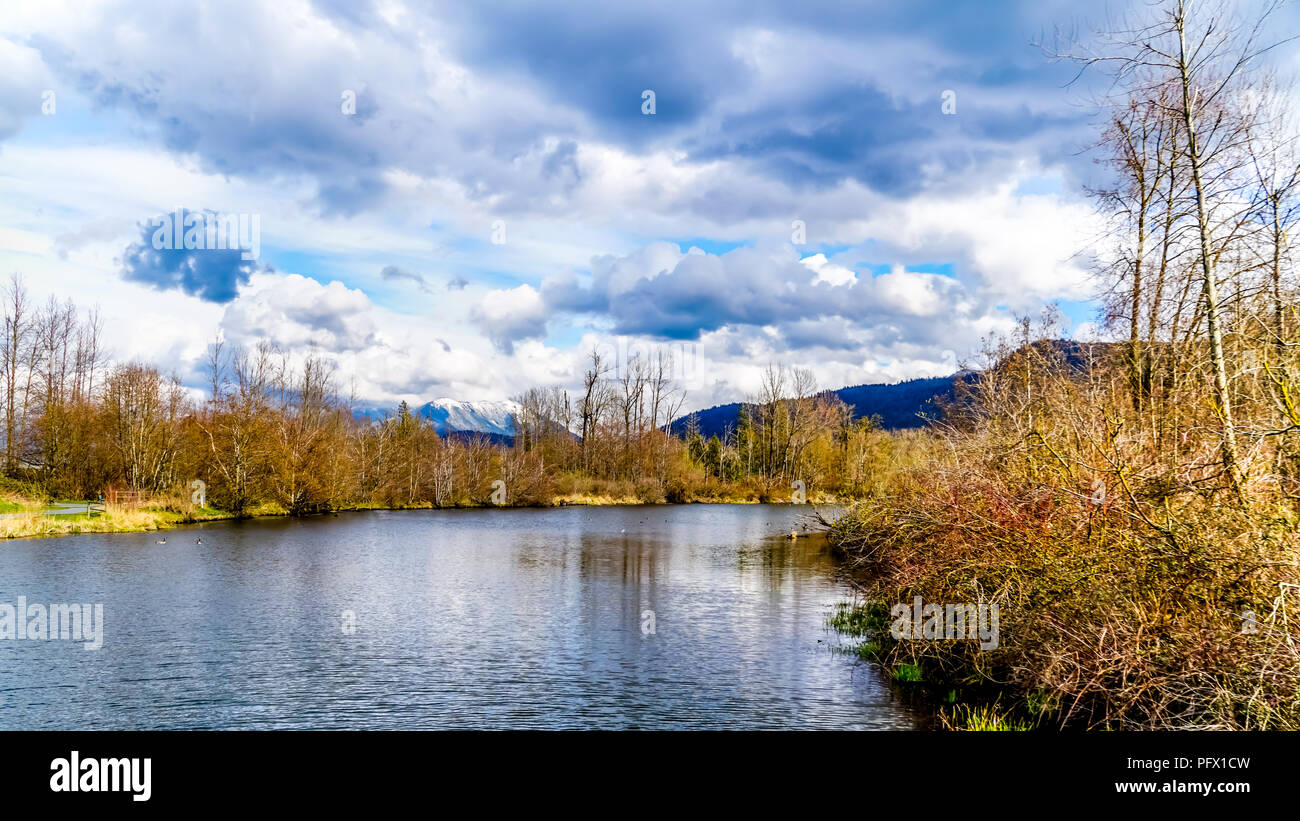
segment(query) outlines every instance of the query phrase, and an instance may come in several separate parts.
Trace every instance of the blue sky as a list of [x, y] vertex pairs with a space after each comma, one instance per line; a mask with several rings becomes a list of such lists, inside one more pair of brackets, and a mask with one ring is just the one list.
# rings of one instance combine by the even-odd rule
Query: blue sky
[[[946, 374], [1018, 315], [1060, 302], [1074, 332], [1094, 333], [1089, 275], [1101, 231], [1082, 192], [1099, 171], [1086, 151], [1098, 117], [1088, 80], [1066, 88], [1074, 70], [1046, 58], [1034, 41], [1103, 23], [1107, 7], [1064, 2], [776, 3], [709, 2], [436, 4], [394, 0], [130, 2], [7, 4], [0, 13], [0, 261], [35, 292], [100, 306], [116, 357], [150, 359], [198, 386], [204, 348], [217, 335], [236, 345], [268, 339], [299, 355], [315, 352], [334, 361], [340, 386], [370, 402], [505, 398], [534, 385], [576, 385], [588, 351], [689, 350], [693, 365], [679, 369], [691, 408], [743, 398], [770, 360], [811, 368], [825, 387]], [[259, 254], [250, 261], [237, 250], [151, 248], [152, 220], [175, 210], [258, 218]], [[654, 92], [655, 112], [642, 109], [646, 90]]]

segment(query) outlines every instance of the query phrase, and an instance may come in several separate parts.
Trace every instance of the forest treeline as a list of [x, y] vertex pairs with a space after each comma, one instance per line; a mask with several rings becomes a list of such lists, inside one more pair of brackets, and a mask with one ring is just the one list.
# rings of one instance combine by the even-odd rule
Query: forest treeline
[[617, 370], [593, 351], [579, 391], [536, 388], [519, 396], [515, 442], [506, 445], [466, 433], [444, 438], [403, 402], [382, 420], [354, 416], [352, 399], [340, 395], [331, 365], [319, 356], [296, 357], [265, 343], [235, 348], [218, 341], [209, 346], [203, 397], [149, 363], [112, 361], [102, 346], [100, 316], [54, 299], [34, 307], [20, 276], [13, 276], [4, 291], [3, 385], [4, 472], [10, 493], [42, 498], [93, 499], [111, 489], [135, 492], [153, 504], [185, 512], [193, 508], [192, 482], [203, 481], [207, 506], [235, 515], [271, 512], [306, 514], [361, 507], [414, 507], [503, 504], [544, 505], [566, 500], [675, 501], [706, 499], [779, 501], [865, 493], [898, 443], [814, 385], [810, 371], [772, 366], [766, 370], [761, 394], [723, 437], [665, 433], [685, 401], [667, 352], [632, 359]]
[[[988, 346], [985, 371], [899, 479], [835, 525], [834, 540], [870, 574], [866, 605], [840, 622], [874, 636], [868, 651], [939, 686], [954, 685], [983, 709], [967, 705], [947, 713], [952, 725], [1005, 726], [1300, 728], [1300, 447], [1300, 295], [1292, 245], [1300, 210], [1300, 156], [1292, 90], [1260, 67], [1260, 57], [1277, 42], [1274, 19], [1237, 20], [1231, 7], [1166, 1], [1149, 8], [1150, 18], [1103, 34], [1078, 60], [1087, 71], [1102, 71], [1114, 92], [1095, 150], [1113, 183], [1092, 192], [1109, 237], [1097, 275], [1118, 345], [1087, 347], [1067, 357], [1050, 316]], [[879, 630], [887, 605], [917, 597], [936, 603], [984, 602], [1001, 607], [1001, 643], [990, 652], [960, 641], [893, 641]]]

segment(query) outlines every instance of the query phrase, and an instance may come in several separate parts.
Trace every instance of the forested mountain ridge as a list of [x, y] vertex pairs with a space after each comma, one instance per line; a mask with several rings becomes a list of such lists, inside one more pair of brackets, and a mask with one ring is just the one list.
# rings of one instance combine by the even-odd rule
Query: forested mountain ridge
[[[944, 377], [915, 379], [891, 384], [868, 384], [846, 387], [825, 393], [842, 401], [851, 408], [854, 418], [879, 417], [880, 427], [889, 430], [901, 430], [926, 426], [928, 417], [936, 413], [935, 399], [952, 399], [954, 392], [954, 384], [961, 376], [956, 374]], [[742, 404], [754, 404], [737, 402], [712, 407], [681, 416], [671, 423], [670, 431], [677, 436], [685, 435], [694, 418], [700, 434], [706, 438], [716, 435], [721, 437], [729, 429], [734, 430]]]

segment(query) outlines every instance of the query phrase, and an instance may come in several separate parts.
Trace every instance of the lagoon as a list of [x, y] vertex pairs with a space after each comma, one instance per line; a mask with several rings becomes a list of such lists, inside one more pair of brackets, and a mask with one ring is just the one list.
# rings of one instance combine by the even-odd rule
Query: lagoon
[[90, 652], [74, 641], [0, 641], [0, 729], [910, 729], [922, 720], [898, 699], [878, 667], [840, 649], [838, 634], [825, 625], [835, 605], [852, 598], [852, 589], [821, 537], [789, 539], [809, 518], [807, 506], [686, 505], [362, 512], [303, 519], [280, 518], [225, 522], [169, 532], [166, 545], [153, 534], [98, 534], [0, 543], [0, 601], [103, 604], [102, 647]]

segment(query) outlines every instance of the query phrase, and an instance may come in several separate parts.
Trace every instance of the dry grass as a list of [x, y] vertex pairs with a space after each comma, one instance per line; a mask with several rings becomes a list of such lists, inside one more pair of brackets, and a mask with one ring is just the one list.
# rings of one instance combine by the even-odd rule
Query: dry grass
[[[232, 518], [230, 514], [209, 508], [197, 508], [190, 504], [182, 505], [180, 510], [158, 507], [127, 507], [110, 504], [103, 514], [44, 515], [42, 504], [19, 515], [0, 519], [0, 539], [53, 537], [79, 534], [143, 532], [170, 529], [181, 525]], [[283, 510], [272, 506], [264, 506], [249, 513], [258, 516], [283, 515]]]
[[554, 497], [551, 501], [551, 506], [566, 506], [570, 505], [581, 506], [626, 505], [636, 505], [645, 503], [643, 499], [637, 496], [622, 496], [600, 495], [585, 493], [571, 493]]
[[90, 533], [134, 532], [158, 530], [175, 525], [179, 521], [175, 516], [162, 511], [110, 509], [107, 514], [94, 516], [76, 515], [46, 516], [40, 511], [28, 511], [22, 515], [0, 520], [0, 538], [23, 538], [57, 536]]

